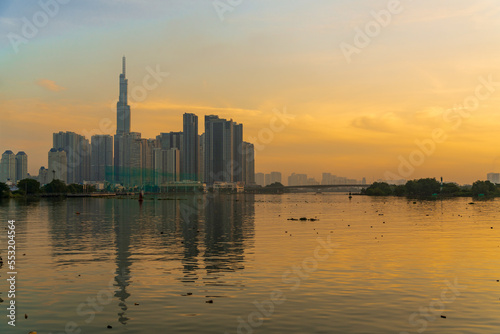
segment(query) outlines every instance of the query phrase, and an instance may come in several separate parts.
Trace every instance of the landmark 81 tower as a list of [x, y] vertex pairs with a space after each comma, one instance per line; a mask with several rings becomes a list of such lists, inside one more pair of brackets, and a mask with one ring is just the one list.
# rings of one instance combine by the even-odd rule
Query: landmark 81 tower
[[128, 83], [128, 79], [126, 79], [126, 60], [123, 56], [122, 63], [122, 72], [120, 75], [120, 85], [119, 100], [117, 103], [117, 134], [128, 134], [130, 131], [130, 107], [128, 104], [127, 98], [128, 88], [127, 90]]

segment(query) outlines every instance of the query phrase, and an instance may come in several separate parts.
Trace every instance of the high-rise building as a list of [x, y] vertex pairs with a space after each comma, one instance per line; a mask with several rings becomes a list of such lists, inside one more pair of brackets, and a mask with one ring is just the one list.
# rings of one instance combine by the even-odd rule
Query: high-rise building
[[282, 183], [282, 176], [281, 172], [271, 172], [270, 175], [270, 180], [269, 184], [278, 183]]
[[495, 184], [499, 184], [500, 182], [500, 173], [488, 173], [487, 176], [487, 180]]
[[234, 182], [241, 181], [242, 169], [242, 139], [241, 141], [243, 130], [241, 124], [237, 124], [230, 120], [221, 119], [217, 116], [208, 114], [205, 118], [205, 145], [204, 170], [205, 176], [204, 180], [209, 186], [216, 182]]
[[40, 167], [37, 179], [40, 184], [43, 185], [47, 184], [50, 182], [49, 177], [49, 170], [42, 166], [43, 167]]
[[253, 144], [246, 142], [242, 142], [242, 148], [243, 155], [242, 153], [243, 167], [243, 182], [247, 185], [255, 185], [255, 153]]
[[95, 135], [91, 137], [91, 180], [94, 181], [101, 182], [106, 181], [111, 182], [113, 175], [113, 137], [110, 135]]
[[61, 148], [57, 149], [52, 147], [48, 154], [48, 174], [47, 183], [49, 183], [53, 180], [59, 180], [65, 183], [68, 183], [68, 164], [67, 155], [66, 151]]
[[308, 185], [308, 178], [306, 174], [299, 174], [291, 173], [293, 174], [288, 177], [288, 186], [295, 186]]
[[180, 151], [176, 148], [163, 149], [161, 148], [156, 148], [153, 150], [154, 154], [154, 163], [155, 161], [154, 170], [155, 170], [154, 179], [155, 185], [160, 187], [165, 186], [170, 182], [180, 181]]
[[256, 173], [255, 176], [255, 183], [260, 186], [264, 187], [266, 185], [265, 182], [265, 174], [263, 173]]
[[[119, 77], [119, 99], [117, 103], [117, 126], [116, 133], [114, 137], [114, 176], [115, 182], [120, 183], [124, 182], [125, 173], [124, 168], [126, 168], [124, 164], [125, 160], [123, 154], [125, 154], [126, 148], [124, 147], [125, 143], [125, 137], [130, 133], [131, 123], [131, 114], [130, 107], [128, 104], [128, 79], [126, 79], [126, 61], [124, 56], [122, 59], [122, 72]], [[129, 181], [128, 177], [126, 181]]]
[[90, 158], [91, 150], [89, 141], [84, 136], [71, 132], [61, 132], [53, 134], [53, 147], [57, 150], [61, 149], [66, 152], [67, 164], [67, 183], [82, 183], [90, 180]]
[[233, 172], [233, 182], [242, 182], [244, 178], [243, 175], [244, 166], [243, 165], [243, 125], [241, 124], [233, 123], [233, 166], [232, 164]]
[[2, 155], [2, 157], [0, 163], [0, 182], [4, 182], [9, 181], [15, 182], [16, 180], [16, 162], [14, 153], [10, 150], [6, 150]]
[[204, 159], [205, 153], [205, 134], [203, 134], [199, 136], [199, 140], [198, 161], [198, 181], [204, 182], [204, 175], [205, 177], [204, 171], [205, 167], [204, 163], [205, 163]]
[[198, 117], [194, 114], [188, 113], [183, 114], [183, 145], [181, 158], [182, 162], [181, 171], [181, 180], [186, 180], [197, 181], [198, 177], [198, 156], [199, 146], [198, 139], [199, 141], [198, 130]]
[[131, 126], [131, 118], [130, 107], [128, 104], [128, 80], [126, 77], [126, 59], [124, 56], [122, 59], [122, 72], [119, 77], [119, 99], [117, 103], [117, 134], [126, 134], [130, 132]]
[[23, 180], [21, 179], [26, 179], [28, 176], [27, 169], [28, 171], [28, 157], [26, 153], [22, 151], [21, 151], [16, 154], [15, 158], [16, 172], [16, 181]]

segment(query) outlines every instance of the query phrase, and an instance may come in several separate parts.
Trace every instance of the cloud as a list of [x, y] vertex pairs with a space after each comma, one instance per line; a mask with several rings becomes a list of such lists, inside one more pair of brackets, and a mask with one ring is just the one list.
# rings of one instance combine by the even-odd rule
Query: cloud
[[371, 115], [365, 115], [357, 117], [351, 122], [351, 126], [362, 129], [380, 132], [390, 133], [394, 133], [401, 124], [401, 120], [393, 113], [388, 112], [381, 116]]
[[57, 85], [54, 81], [46, 79], [41, 79], [36, 82], [36, 84], [39, 86], [48, 90], [55, 92], [61, 91], [66, 89], [67, 88]]

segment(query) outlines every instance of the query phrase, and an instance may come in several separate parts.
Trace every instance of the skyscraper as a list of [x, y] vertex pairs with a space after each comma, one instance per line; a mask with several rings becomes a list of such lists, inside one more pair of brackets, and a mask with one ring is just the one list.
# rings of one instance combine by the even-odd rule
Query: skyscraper
[[126, 79], [126, 59], [124, 56], [122, 59], [122, 72], [119, 77], [119, 100], [117, 103], [117, 134], [126, 134], [130, 132], [131, 120], [130, 107], [128, 104], [128, 79]]
[[242, 143], [243, 177], [243, 182], [247, 185], [255, 185], [255, 158], [254, 145], [248, 142], [244, 142]]
[[56, 179], [66, 183], [68, 182], [68, 166], [67, 155], [66, 151], [61, 148], [57, 149], [52, 147], [48, 154], [48, 177], [47, 182], [51, 182], [51, 181]]
[[131, 116], [130, 107], [128, 104], [128, 79], [126, 79], [126, 60], [124, 56], [122, 59], [122, 72], [119, 77], [119, 99], [117, 103], [117, 125], [116, 134], [114, 137], [114, 168], [115, 182], [120, 183], [124, 183], [124, 161], [126, 161], [123, 155], [126, 151], [125, 144], [125, 138], [123, 137], [130, 133], [131, 121]]
[[16, 168], [15, 157], [14, 153], [10, 150], [6, 150], [2, 155], [2, 157], [0, 163], [0, 182], [5, 182], [9, 180], [13, 182], [17, 181], [16, 180]]
[[188, 113], [183, 114], [183, 145], [181, 157], [181, 179], [186, 180], [197, 181], [198, 177], [198, 152], [199, 148], [198, 123], [198, 117], [194, 114]]
[[241, 124], [235, 123], [231, 120], [220, 119], [217, 115], [207, 115], [205, 118], [205, 159], [204, 170], [205, 176], [204, 180], [209, 186], [216, 182], [234, 182], [241, 181], [242, 169], [242, 139], [243, 129]]
[[113, 139], [111, 135], [95, 135], [91, 137], [91, 177], [92, 181], [102, 182], [105, 181], [111, 181], [113, 172]]
[[16, 154], [15, 158], [16, 170], [16, 181], [22, 180], [27, 178], [28, 161], [28, 157], [25, 152], [21, 151]]
[[90, 180], [90, 158], [91, 150], [89, 141], [84, 136], [71, 132], [61, 132], [53, 134], [53, 147], [57, 150], [61, 149], [66, 152], [67, 166], [67, 183], [82, 183]]

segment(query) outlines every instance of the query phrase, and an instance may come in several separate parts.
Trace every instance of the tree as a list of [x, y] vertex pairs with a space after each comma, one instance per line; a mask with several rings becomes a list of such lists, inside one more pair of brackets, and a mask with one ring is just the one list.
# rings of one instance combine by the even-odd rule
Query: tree
[[32, 195], [36, 194], [40, 192], [40, 183], [34, 179], [30, 179], [26, 178], [27, 179], [23, 179], [18, 182], [17, 186], [19, 190], [28, 195]]
[[366, 189], [364, 193], [369, 196], [389, 196], [393, 194], [392, 188], [391, 187], [388, 183], [382, 182], [374, 182], [370, 187]]
[[67, 186], [67, 191], [70, 193], [83, 193], [84, 189], [82, 185], [76, 184], [71, 184]]
[[285, 186], [279, 182], [275, 182], [275, 183], [270, 184], [265, 187], [269, 188], [282, 188]]
[[42, 188], [44, 192], [49, 193], [67, 193], [68, 191], [67, 187], [63, 181], [56, 179], [47, 184]]
[[409, 180], [405, 186], [408, 195], [413, 196], [424, 197], [431, 196], [440, 192], [440, 183], [434, 178], [427, 178], [423, 179], [416, 180], [410, 181]]
[[0, 182], [0, 198], [4, 198], [9, 197], [10, 191], [10, 189], [6, 183], [4, 183]]
[[497, 193], [497, 188], [494, 184], [489, 181], [476, 181], [475, 183], [474, 181], [472, 188], [472, 192], [473, 196], [485, 195], [486, 196], [493, 195]]
[[453, 183], [446, 183], [442, 185], [444, 186], [443, 187], [441, 191], [442, 194], [449, 194], [447, 195], [453, 194], [455, 195], [461, 192], [461, 190], [459, 186], [457, 184]]

